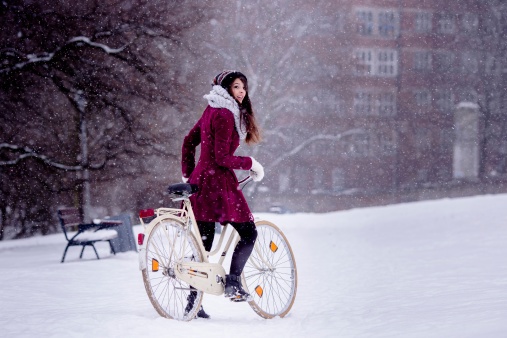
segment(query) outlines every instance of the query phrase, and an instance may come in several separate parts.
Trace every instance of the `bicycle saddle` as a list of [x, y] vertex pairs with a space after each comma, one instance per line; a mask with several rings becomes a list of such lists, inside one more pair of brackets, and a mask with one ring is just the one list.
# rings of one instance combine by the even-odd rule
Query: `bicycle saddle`
[[169, 186], [168, 189], [168, 193], [181, 196], [186, 195], [184, 196], [189, 196], [198, 191], [198, 186], [194, 184], [186, 183], [177, 183], [179, 184], [174, 184]]

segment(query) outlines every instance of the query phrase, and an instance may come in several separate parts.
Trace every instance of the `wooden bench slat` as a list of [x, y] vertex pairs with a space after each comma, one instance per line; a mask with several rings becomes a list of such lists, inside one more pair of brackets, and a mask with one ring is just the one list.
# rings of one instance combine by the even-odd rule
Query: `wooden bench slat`
[[64, 227], [68, 228], [78, 226], [82, 223], [79, 222], [77, 223], [72, 223], [64, 224]]
[[58, 210], [59, 215], [65, 216], [70, 215], [76, 215], [80, 216], [80, 213], [78, 209], [76, 208], [71, 208], [69, 209], [62, 209]]
[[100, 225], [119, 225], [123, 224], [123, 222], [118, 220], [99, 220], [101, 221], [95, 224]]
[[60, 218], [64, 225], [71, 223], [82, 223], [82, 219], [80, 217], [72, 215], [73, 216], [62, 217]]
[[63, 226], [66, 228], [77, 226], [78, 226], [83, 223], [83, 222], [79, 209], [75, 208], [64, 208], [59, 210], [58, 211], [58, 216]]

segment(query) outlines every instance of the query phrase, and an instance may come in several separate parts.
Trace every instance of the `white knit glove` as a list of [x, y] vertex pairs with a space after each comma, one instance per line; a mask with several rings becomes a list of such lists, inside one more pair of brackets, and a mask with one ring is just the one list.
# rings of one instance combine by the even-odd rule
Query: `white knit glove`
[[188, 178], [185, 178], [183, 175], [182, 178], [183, 183], [187, 183], [188, 182]]
[[264, 175], [264, 170], [261, 164], [258, 162], [252, 157], [250, 157], [252, 161], [252, 166], [250, 169], [250, 175], [255, 182], [259, 182], [263, 179]]

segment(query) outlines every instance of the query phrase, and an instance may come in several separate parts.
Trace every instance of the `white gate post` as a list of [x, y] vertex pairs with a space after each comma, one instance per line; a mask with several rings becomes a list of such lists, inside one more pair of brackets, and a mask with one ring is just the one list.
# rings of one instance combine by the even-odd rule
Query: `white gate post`
[[478, 178], [480, 163], [480, 118], [479, 107], [476, 103], [468, 102], [460, 102], [457, 106], [454, 115], [455, 138], [453, 156], [453, 179], [469, 179], [473, 180]]

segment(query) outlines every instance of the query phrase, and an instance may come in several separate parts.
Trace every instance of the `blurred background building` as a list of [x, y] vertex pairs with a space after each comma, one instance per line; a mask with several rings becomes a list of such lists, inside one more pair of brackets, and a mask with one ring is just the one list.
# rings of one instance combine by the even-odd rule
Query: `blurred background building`
[[[278, 115], [275, 124], [290, 130], [287, 135], [305, 134], [306, 139], [320, 135], [270, 174], [277, 176], [266, 183], [265, 195], [275, 204], [289, 204], [288, 209], [325, 210], [354, 206], [388, 203], [405, 200], [484, 192], [490, 185], [490, 191], [505, 190], [507, 141], [505, 98], [505, 26], [501, 23], [505, 18], [490, 2], [474, 1], [351, 1], [336, 1], [325, 9], [320, 25], [307, 39], [307, 52], [315, 59], [312, 71], [321, 74], [297, 90], [298, 102], [290, 108], [301, 113], [299, 118], [288, 118], [283, 114]], [[469, 116], [467, 122], [456, 123], [464, 115]], [[331, 135], [341, 136], [332, 140]]]

